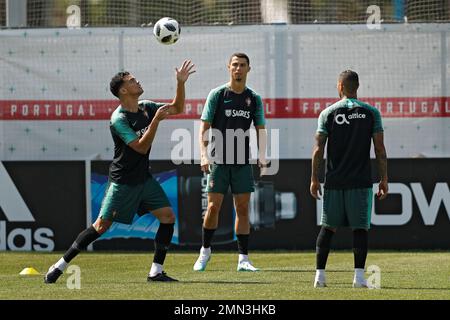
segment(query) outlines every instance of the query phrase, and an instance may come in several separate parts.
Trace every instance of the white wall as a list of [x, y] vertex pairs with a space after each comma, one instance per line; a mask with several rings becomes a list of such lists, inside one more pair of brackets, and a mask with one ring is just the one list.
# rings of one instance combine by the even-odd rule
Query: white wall
[[[109, 131], [107, 115], [95, 116], [90, 121], [76, 116], [62, 120], [49, 120], [25, 117], [18, 111], [11, 118], [11, 106], [25, 100], [31, 105], [37, 103], [43, 108], [46, 102], [54, 100], [73, 101], [88, 105], [95, 100], [104, 100], [114, 109], [117, 103], [108, 88], [111, 76], [122, 68], [133, 72], [145, 88], [144, 98], [156, 100], [172, 98], [175, 90], [174, 68], [185, 59], [192, 59], [198, 71], [187, 82], [187, 99], [201, 104], [211, 89], [226, 82], [228, 78], [226, 66], [230, 54], [236, 51], [246, 52], [250, 56], [252, 69], [248, 77], [248, 85], [259, 93], [268, 105], [268, 111], [276, 111], [274, 117], [268, 119], [268, 128], [280, 130], [280, 157], [285, 159], [310, 158], [316, 122], [315, 114], [304, 115], [296, 111], [291, 114], [279, 113], [282, 103], [280, 99], [295, 99], [291, 107], [300, 109], [302, 99], [325, 99], [336, 100], [335, 82], [341, 70], [351, 68], [359, 73], [361, 85], [358, 96], [380, 101], [390, 97], [398, 110], [398, 99], [417, 102], [417, 112], [389, 114], [382, 102], [388, 156], [397, 158], [421, 156], [432, 157], [450, 157], [450, 103], [449, 95], [450, 77], [450, 26], [446, 24], [415, 25], [386, 26], [380, 30], [368, 30], [365, 25], [349, 26], [310, 25], [306, 26], [261, 26], [183, 27], [180, 41], [172, 46], [159, 45], [153, 38], [150, 29], [80, 29], [0, 30], [0, 160], [67, 160], [84, 158], [98, 153], [102, 159], [111, 159], [113, 146]], [[175, 143], [169, 140], [174, 129], [185, 128], [193, 133], [194, 119], [167, 120], [160, 127], [151, 159], [168, 159]], [[439, 101], [439, 113], [431, 113], [432, 106], [425, 113], [419, 110], [424, 97]]]

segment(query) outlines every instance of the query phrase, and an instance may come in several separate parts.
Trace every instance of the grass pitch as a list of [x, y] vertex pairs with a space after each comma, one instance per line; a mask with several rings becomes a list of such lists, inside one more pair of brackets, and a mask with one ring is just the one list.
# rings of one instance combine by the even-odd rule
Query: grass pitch
[[[381, 289], [351, 289], [353, 274], [353, 254], [349, 251], [330, 252], [327, 268], [327, 280], [328, 288], [314, 289], [313, 282], [315, 271], [315, 254], [311, 252], [251, 252], [250, 256], [255, 266], [261, 268], [260, 273], [236, 272], [237, 260], [237, 253], [214, 253], [205, 272], [193, 272], [192, 267], [197, 257], [197, 253], [169, 252], [166, 259], [165, 269], [169, 275], [178, 279], [179, 283], [147, 283], [146, 278], [152, 259], [152, 253], [81, 253], [71, 264], [79, 266], [81, 271], [80, 289], [68, 289], [67, 282], [71, 275], [66, 273], [53, 285], [44, 284], [43, 277], [49, 266], [61, 257], [61, 253], [20, 253], [0, 252], [0, 299], [142, 299], [161, 300], [165, 299], [182, 300], [210, 300], [245, 299], [256, 300], [339, 299], [450, 299], [450, 252], [369, 252], [366, 266], [377, 265], [381, 271]], [[26, 267], [34, 267], [42, 274], [38, 276], [20, 276], [19, 272]]]

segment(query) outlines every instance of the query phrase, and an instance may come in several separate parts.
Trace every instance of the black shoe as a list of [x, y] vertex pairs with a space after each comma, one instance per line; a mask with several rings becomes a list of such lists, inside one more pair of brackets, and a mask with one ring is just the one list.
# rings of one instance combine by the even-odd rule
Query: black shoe
[[60, 269], [57, 268], [52, 265], [47, 273], [44, 278], [44, 282], [47, 283], [55, 283], [57, 280], [63, 273]]
[[152, 277], [150, 276], [147, 277], [147, 281], [151, 282], [152, 281], [170, 282], [177, 282], [179, 281], [175, 279], [170, 277], [163, 271], [163, 272], [156, 275]]

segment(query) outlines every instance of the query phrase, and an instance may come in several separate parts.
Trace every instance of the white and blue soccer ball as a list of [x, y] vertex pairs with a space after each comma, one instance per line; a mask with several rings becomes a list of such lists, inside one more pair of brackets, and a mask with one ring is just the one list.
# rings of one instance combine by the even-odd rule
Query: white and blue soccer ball
[[153, 31], [154, 35], [159, 42], [166, 45], [174, 44], [178, 40], [180, 35], [181, 29], [178, 22], [174, 19], [169, 17], [164, 17], [157, 21], [154, 26]]

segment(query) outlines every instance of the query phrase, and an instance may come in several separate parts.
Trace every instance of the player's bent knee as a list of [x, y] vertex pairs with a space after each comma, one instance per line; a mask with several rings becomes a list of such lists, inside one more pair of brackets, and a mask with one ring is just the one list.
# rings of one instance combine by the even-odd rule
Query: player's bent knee
[[94, 229], [101, 235], [106, 232], [109, 228], [111, 226], [112, 222], [107, 220], [98, 219], [93, 225]]
[[171, 213], [167, 215], [166, 220], [168, 222], [165, 222], [170, 224], [175, 223], [175, 216], [173, 212], [171, 212]]
[[246, 204], [244, 205], [240, 205], [236, 206], [236, 213], [241, 217], [248, 217], [249, 213], [248, 210], [249, 206]]
[[162, 223], [170, 224], [175, 223], [175, 216], [173, 210], [169, 207], [167, 208], [163, 208], [159, 213], [157, 216], [158, 220]]
[[210, 202], [208, 205], [208, 212], [209, 214], [218, 215], [218, 214], [220, 210], [220, 206], [216, 205], [218, 204], [212, 203]]

